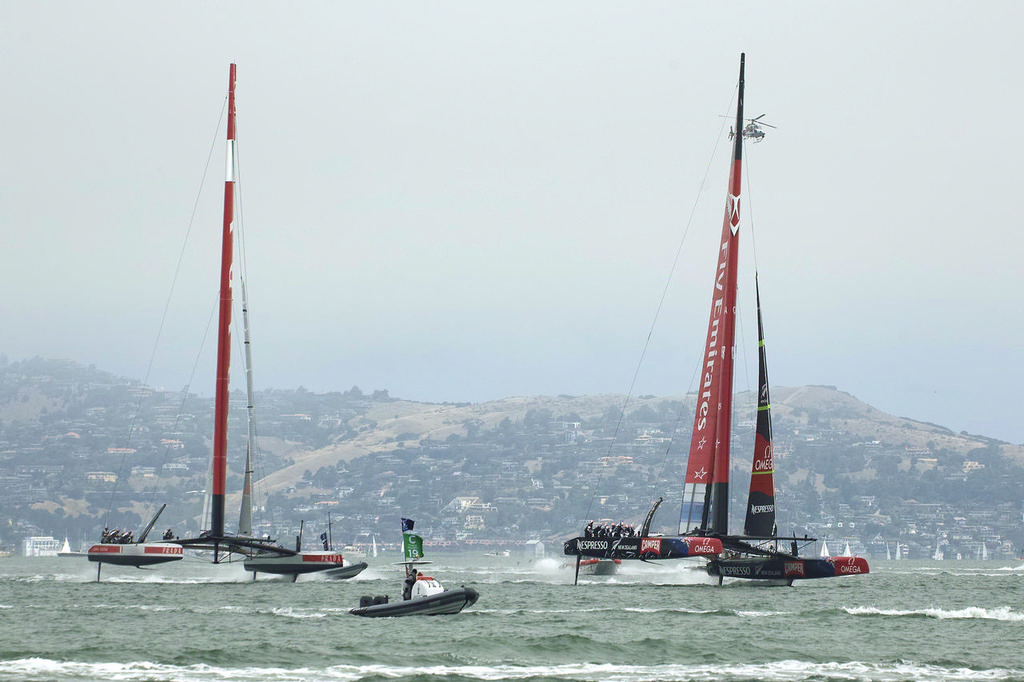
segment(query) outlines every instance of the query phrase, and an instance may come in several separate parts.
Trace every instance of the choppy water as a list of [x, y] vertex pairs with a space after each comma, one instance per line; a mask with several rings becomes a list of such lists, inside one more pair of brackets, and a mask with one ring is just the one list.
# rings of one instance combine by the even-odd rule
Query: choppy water
[[672, 680], [781, 681], [1024, 680], [1024, 566], [1019, 562], [873, 562], [871, 575], [799, 583], [793, 588], [762, 588], [740, 583], [719, 587], [693, 583], [707, 579], [677, 564], [627, 566], [616, 576], [583, 578], [577, 588], [558, 559], [531, 561], [463, 554], [436, 556], [429, 572], [449, 586], [472, 585], [482, 594], [476, 605], [455, 616], [364, 619], [347, 614], [363, 594], [400, 594], [399, 570], [382, 558], [355, 580], [331, 581], [304, 576], [296, 583], [267, 577], [253, 583], [239, 565], [213, 566], [194, 560], [143, 570], [105, 566], [102, 583], [95, 583], [95, 566], [82, 558], [0, 559], [0, 680], [286, 681], [317, 680], [595, 681]]

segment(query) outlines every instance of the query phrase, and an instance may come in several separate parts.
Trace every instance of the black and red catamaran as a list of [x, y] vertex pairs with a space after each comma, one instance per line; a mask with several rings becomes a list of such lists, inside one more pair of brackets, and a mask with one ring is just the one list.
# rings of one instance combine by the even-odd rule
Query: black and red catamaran
[[[757, 292], [759, 347], [759, 400], [750, 489], [743, 534], [729, 534], [729, 481], [740, 223], [740, 193], [744, 134], [732, 134], [733, 145], [725, 213], [718, 252], [710, 314], [701, 370], [677, 536], [660, 537], [648, 535], [651, 519], [661, 501], [654, 504], [637, 537], [596, 539], [587, 534], [564, 542], [564, 554], [583, 557], [650, 560], [706, 556], [708, 573], [721, 579], [728, 576], [779, 584], [792, 584], [793, 580], [868, 573], [867, 561], [859, 557], [799, 558], [799, 547], [815, 540], [811, 537], [779, 537], [776, 527], [774, 472], [766, 358], [759, 296]], [[745, 56], [741, 54], [739, 76], [735, 131], [744, 131], [744, 84]]]
[[[234, 301], [232, 288], [235, 230], [235, 189], [237, 164], [235, 91], [236, 81], [236, 64], [230, 64], [227, 112], [227, 145], [220, 266], [218, 333], [215, 393], [215, 414], [209, 498], [210, 510], [207, 529], [194, 538], [177, 538], [156, 542], [144, 542], [159, 515], [159, 511], [135, 543], [119, 543], [101, 542], [88, 550], [89, 561], [121, 565], [142, 566], [182, 559], [184, 549], [210, 551], [214, 563], [243, 558], [245, 569], [254, 573], [262, 572], [296, 577], [300, 574], [329, 570], [334, 577], [351, 577], [367, 567], [365, 563], [346, 564], [341, 553], [331, 550], [326, 543], [322, 551], [301, 551], [301, 540], [297, 540], [295, 549], [286, 548], [267, 538], [257, 538], [252, 535], [250, 454], [247, 450], [238, 532], [227, 532], [225, 525], [225, 510], [228, 449], [229, 384], [231, 359], [231, 320]], [[256, 441], [252, 418], [253, 391], [252, 387], [247, 302], [243, 300], [245, 327], [249, 431], [249, 449]]]

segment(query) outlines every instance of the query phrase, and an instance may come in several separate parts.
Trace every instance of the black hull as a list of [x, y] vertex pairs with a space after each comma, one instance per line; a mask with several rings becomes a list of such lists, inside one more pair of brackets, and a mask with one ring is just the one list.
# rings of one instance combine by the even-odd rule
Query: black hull
[[602, 559], [625, 560], [640, 560], [673, 559], [720, 554], [723, 550], [721, 539], [709, 537], [658, 536], [653, 537], [600, 538], [584, 537], [573, 538], [563, 543], [563, 551], [565, 555]]
[[710, 576], [726, 577], [772, 584], [791, 585], [793, 581], [801, 579], [813, 579], [865, 574], [869, 572], [867, 561], [859, 557], [830, 557], [826, 559], [810, 559], [794, 557], [774, 556], [770, 557], [744, 557], [728, 559], [713, 559], [708, 563], [707, 570]]
[[392, 617], [414, 615], [446, 615], [458, 613], [464, 608], [475, 603], [480, 595], [474, 588], [466, 588], [462, 587], [421, 598], [377, 604], [351, 609], [350, 614], [368, 617]]

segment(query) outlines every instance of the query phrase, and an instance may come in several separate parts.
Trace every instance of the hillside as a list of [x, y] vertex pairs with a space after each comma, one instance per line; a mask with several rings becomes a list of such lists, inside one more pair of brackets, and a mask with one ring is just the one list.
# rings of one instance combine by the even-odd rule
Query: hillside
[[[256, 397], [260, 456], [256, 487], [268, 516], [266, 532], [293, 532], [300, 522], [323, 518], [328, 510], [353, 531], [383, 531], [398, 515], [411, 514], [431, 524], [440, 537], [507, 543], [529, 536], [560, 537], [588, 517], [639, 520], [657, 496], [678, 502], [695, 401], [693, 397], [523, 396], [481, 403], [424, 403], [391, 398], [385, 390], [366, 395], [355, 386], [350, 391], [319, 394], [302, 389], [261, 391]], [[145, 523], [159, 500], [169, 503], [162, 522], [192, 532], [200, 529], [212, 430], [212, 400], [158, 390], [69, 362], [34, 360], [0, 366], [0, 522], [0, 544], [33, 531], [92, 535], [106, 517], [125, 529]], [[928, 533], [955, 538], [967, 552], [979, 533], [1008, 554], [1024, 544], [1019, 528], [1024, 472], [1024, 448], [884, 413], [832, 386], [773, 387], [777, 497], [788, 522], [811, 534], [826, 533], [842, 518], [865, 549], [896, 535], [908, 547]], [[739, 509], [749, 472], [749, 443], [753, 442], [754, 402], [748, 393], [736, 399], [733, 435], [733, 510]], [[228, 506], [237, 506], [245, 449], [244, 396], [234, 394], [230, 419]], [[671, 530], [671, 511], [662, 521]]]
[[[421, 446], [428, 441], [443, 442], [454, 436], [465, 438], [472, 432], [493, 430], [504, 420], [521, 424], [530, 412], [542, 411], [551, 414], [556, 421], [569, 420], [587, 422], [618, 414], [625, 403], [627, 413], [634, 414], [645, 408], [656, 410], [662, 405], [683, 403], [690, 415], [695, 401], [693, 397], [644, 397], [628, 400], [622, 395], [564, 396], [524, 396], [480, 403], [456, 405], [397, 401], [376, 405], [352, 422], [359, 434], [314, 450], [292, 450], [288, 456], [294, 461], [264, 480], [270, 490], [277, 491], [291, 485], [307, 471], [336, 465], [365, 455]], [[943, 427], [886, 414], [833, 386], [773, 387], [773, 415], [781, 438], [777, 445], [788, 448], [803, 433], [829, 431], [859, 439], [884, 442], [891, 446], [911, 450], [929, 448], [964, 456], [971, 451], [998, 442], [984, 437], [955, 433]], [[999, 444], [1000, 453], [1024, 464], [1024, 446]], [[751, 404], [751, 395], [743, 394], [736, 399], [738, 404]]]

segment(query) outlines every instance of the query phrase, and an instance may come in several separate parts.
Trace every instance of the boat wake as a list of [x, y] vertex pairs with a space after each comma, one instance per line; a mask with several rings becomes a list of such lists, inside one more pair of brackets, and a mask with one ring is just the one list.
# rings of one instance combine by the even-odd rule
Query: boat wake
[[852, 615], [872, 615], [907, 617], [922, 617], [940, 619], [968, 619], [991, 620], [1011, 622], [1024, 622], [1024, 613], [1016, 612], [1009, 606], [994, 608], [970, 607], [954, 610], [932, 608], [912, 610], [888, 609], [881, 609], [873, 607], [861, 607], [843, 608]]
[[630, 682], [636, 680], [656, 679], [671, 682], [737, 682], [751, 679], [784, 682], [795, 682], [810, 679], [839, 682], [867, 679], [932, 682], [1019, 679], [1024, 669], [1001, 669], [975, 670], [901, 661], [888, 663], [775, 661], [764, 663], [697, 665], [644, 665], [577, 663], [550, 666], [502, 664], [498, 665], [468, 665], [402, 666], [378, 664], [368, 665], [337, 665], [324, 668], [298, 667], [224, 667], [198, 664], [183, 666], [143, 661], [96, 663], [35, 658], [0, 661], [0, 679], [43, 680], [117, 679], [129, 682], [159, 679], [171, 682], [245, 682], [256, 679], [272, 682], [293, 682], [310, 679], [347, 682], [378, 680], [417, 681], [450, 679], [499, 681], [504, 680], [529, 680], [533, 682], [562, 681], [568, 679], [590, 682]]

